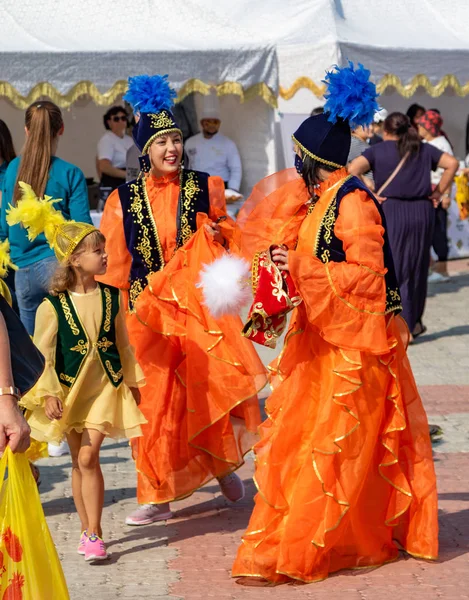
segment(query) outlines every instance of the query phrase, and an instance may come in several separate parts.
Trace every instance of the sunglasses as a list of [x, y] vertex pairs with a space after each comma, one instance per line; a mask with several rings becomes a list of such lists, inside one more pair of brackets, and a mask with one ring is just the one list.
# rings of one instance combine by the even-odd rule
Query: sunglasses
[[128, 122], [127, 121], [127, 116], [114, 116], [113, 118], [112, 116], [112, 121], [116, 123], [120, 121]]

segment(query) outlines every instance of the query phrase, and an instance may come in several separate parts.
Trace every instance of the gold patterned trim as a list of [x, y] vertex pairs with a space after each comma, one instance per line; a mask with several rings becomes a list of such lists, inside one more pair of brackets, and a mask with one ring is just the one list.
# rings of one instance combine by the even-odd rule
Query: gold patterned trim
[[63, 381], [68, 382], [66, 383], [72, 384], [74, 383], [76, 379], [73, 377], [68, 376], [67, 374], [61, 373], [60, 372], [59, 378]]
[[112, 365], [109, 360], [105, 360], [105, 364], [114, 382], [117, 383], [122, 379], [123, 375], [122, 367], [117, 373], [113, 370], [113, 369]]
[[146, 143], [142, 151], [142, 155], [143, 155], [147, 154], [150, 147], [155, 140], [157, 138], [170, 133], [179, 133], [182, 137], [182, 132], [179, 128], [175, 127], [170, 127], [172, 128], [163, 129], [152, 135]]
[[79, 340], [78, 344], [70, 349], [70, 350], [74, 352], [78, 352], [82, 355], [86, 355], [88, 351], [88, 343], [83, 340]]
[[113, 346], [113, 342], [109, 341], [106, 337], [104, 337], [100, 340], [98, 341], [93, 345], [104, 352], [108, 352], [107, 351], [111, 346]]
[[[97, 106], [109, 106], [113, 104], [126, 92], [128, 85], [127, 80], [117, 80], [113, 86], [104, 92], [100, 92], [94, 83], [88, 80], [79, 82], [63, 95], [52, 83], [44, 82], [36, 84], [27, 95], [22, 95], [13, 85], [5, 81], [0, 81], [0, 95], [9, 99], [16, 107], [25, 110], [32, 102], [46, 97], [50, 99], [61, 108], [68, 108], [82, 96], [89, 96]], [[255, 84], [245, 90], [241, 84], [236, 82], [226, 82], [216, 85], [209, 85], [198, 79], [191, 79], [182, 86], [177, 97], [177, 101], [181, 101], [193, 92], [209, 95], [213, 89], [218, 96], [233, 94], [239, 96], [242, 102], [259, 97], [274, 109], [277, 105], [277, 98], [274, 92], [263, 82]]]
[[59, 300], [63, 310], [66, 320], [70, 327], [73, 334], [79, 336], [80, 332], [77, 326], [73, 317], [69, 306], [67, 300], [65, 293], [59, 293]]
[[110, 289], [106, 287], [103, 290], [105, 298], [105, 318], [103, 328], [106, 333], [109, 333], [111, 326], [111, 319], [112, 299]]
[[342, 165], [324, 159], [316, 155], [309, 150], [296, 139], [293, 134], [291, 137], [295, 144], [308, 156], [314, 160], [318, 161], [329, 166], [339, 169], [343, 168], [346, 165]]
[[[378, 81], [376, 85], [378, 94], [383, 94], [389, 88], [394, 88], [398, 94], [405, 98], [409, 98], [414, 95], [418, 88], [422, 88], [432, 97], [440, 97], [448, 88], [452, 88], [457, 96], [464, 97], [469, 95], [469, 82], [461, 84], [456, 76], [452, 74], [448, 74], [442, 77], [438, 83], [432, 84], [428, 76], [421, 74], [415, 75], [409, 83], [404, 84], [398, 75], [392, 74], [387, 74]], [[291, 100], [300, 89], [308, 89], [318, 98], [322, 99], [326, 90], [326, 86], [316, 84], [310, 77], [298, 77], [288, 89], [280, 85], [279, 92], [280, 97], [285, 100]]]

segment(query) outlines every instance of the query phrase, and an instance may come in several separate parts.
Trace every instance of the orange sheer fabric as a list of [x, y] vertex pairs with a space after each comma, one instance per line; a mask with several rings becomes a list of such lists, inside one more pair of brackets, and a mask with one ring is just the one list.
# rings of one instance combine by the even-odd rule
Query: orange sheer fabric
[[[257, 392], [266, 382], [265, 370], [251, 344], [240, 335], [242, 324], [239, 318], [228, 317], [214, 321], [202, 303], [201, 291], [196, 286], [202, 264], [211, 262], [225, 251], [211, 239], [204, 228], [205, 223], [225, 213], [224, 184], [220, 178], [210, 177], [209, 182], [211, 208], [209, 216], [199, 213], [198, 218], [198, 231], [185, 246], [175, 252], [177, 204], [180, 182], [149, 177], [146, 182], [148, 195], [162, 245], [166, 264], [163, 270], [150, 276], [149, 285], [140, 296], [136, 304], [136, 312], [128, 315], [127, 322], [131, 343], [135, 347], [137, 359], [144, 372], [147, 384], [142, 390], [141, 409], [149, 423], [142, 429], [144, 437], [132, 444], [138, 472], [137, 496], [140, 503], [160, 503], [187, 496], [212, 478], [232, 471], [242, 464], [244, 455], [253, 445], [260, 420]], [[101, 228], [106, 236], [109, 259], [108, 271], [104, 279], [127, 289], [130, 269], [130, 256], [126, 247], [118, 192], [113, 192], [107, 200]], [[235, 234], [234, 222], [228, 219], [221, 224], [226, 238], [232, 240]]]
[[[267, 403], [268, 418], [261, 427], [262, 440], [255, 446], [257, 494], [253, 513], [233, 567], [233, 575], [260, 577], [279, 583], [294, 579], [309, 582], [321, 580], [339, 569], [381, 565], [398, 557], [397, 541], [412, 555], [436, 559], [438, 550], [437, 496], [435, 476], [427, 420], [413, 377], [400, 332], [400, 317], [384, 314], [385, 298], [382, 227], [379, 214], [373, 202], [359, 191], [343, 197], [334, 229], [344, 246], [347, 262], [324, 264], [312, 255], [319, 225], [334, 192], [347, 173], [338, 171], [319, 190], [320, 197], [312, 213], [305, 218], [298, 229], [297, 250], [289, 253], [290, 272], [304, 302], [294, 311], [282, 355], [273, 367], [275, 389]], [[258, 221], [263, 209], [262, 202], [256, 208]]]

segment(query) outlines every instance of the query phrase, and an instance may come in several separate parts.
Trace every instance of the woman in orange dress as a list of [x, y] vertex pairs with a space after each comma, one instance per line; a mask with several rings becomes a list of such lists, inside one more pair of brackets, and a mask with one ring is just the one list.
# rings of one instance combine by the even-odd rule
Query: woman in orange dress
[[[325, 114], [308, 118], [295, 133], [296, 165], [302, 177], [295, 177], [291, 170], [260, 182], [240, 218], [247, 252], [257, 253], [253, 267], [257, 288], [245, 335], [268, 343], [282, 332], [266, 316], [280, 317], [272, 301], [295, 306], [283, 351], [272, 368], [275, 388], [266, 405], [268, 418], [261, 427], [261, 441], [255, 446], [256, 462], [255, 482], [258, 490], [254, 510], [233, 567], [233, 575], [243, 585], [272, 585], [297, 580], [308, 583], [321, 580], [339, 569], [379, 566], [398, 557], [400, 547], [413, 556], [435, 559], [438, 551], [437, 492], [427, 421], [406, 354], [408, 331], [399, 315], [400, 299], [380, 205], [359, 179], [347, 175], [346, 165], [350, 142], [350, 125], [365, 125], [377, 108], [375, 90], [362, 66], [355, 71], [352, 65], [328, 74], [329, 91]], [[345, 99], [341, 89], [352, 90]]]
[[239, 335], [242, 325], [238, 317], [231, 317], [215, 320], [204, 306], [200, 290], [196, 288], [202, 264], [211, 262], [233, 246], [234, 225], [225, 215], [224, 184], [220, 178], [181, 168], [183, 152], [182, 134], [170, 111], [174, 94], [164, 77], [137, 76], [129, 79], [129, 89], [125, 97], [132, 105], [139, 119], [134, 132], [134, 139], [141, 153], [142, 172], [139, 179], [121, 186], [110, 195], [106, 203], [101, 228], [107, 238], [108, 268], [105, 281], [124, 290], [128, 300], [127, 329], [147, 382], [140, 407], [149, 423], [142, 428], [143, 436], [132, 445], [138, 474], [137, 497], [140, 507], [125, 520], [128, 525], [144, 525], [172, 517], [169, 502], [188, 496], [211, 479], [217, 478], [224, 495], [233, 502], [244, 496], [243, 483], [234, 472], [243, 462], [243, 456], [253, 445], [260, 420], [257, 392], [266, 383], [265, 371], [251, 343]]

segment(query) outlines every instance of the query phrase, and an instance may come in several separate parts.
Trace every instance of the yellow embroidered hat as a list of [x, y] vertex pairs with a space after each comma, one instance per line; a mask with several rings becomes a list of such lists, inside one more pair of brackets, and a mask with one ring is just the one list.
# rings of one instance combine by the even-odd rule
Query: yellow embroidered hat
[[22, 197], [15, 206], [10, 206], [7, 212], [7, 222], [10, 226], [20, 224], [27, 229], [29, 241], [33, 241], [38, 235], [44, 233], [47, 241], [54, 252], [60, 263], [69, 258], [82, 240], [88, 235], [97, 230], [93, 225], [72, 221], [67, 221], [60, 211], [56, 210], [52, 205], [60, 201], [49, 196], [38, 198], [30, 185], [23, 182], [17, 182], [22, 190]]

